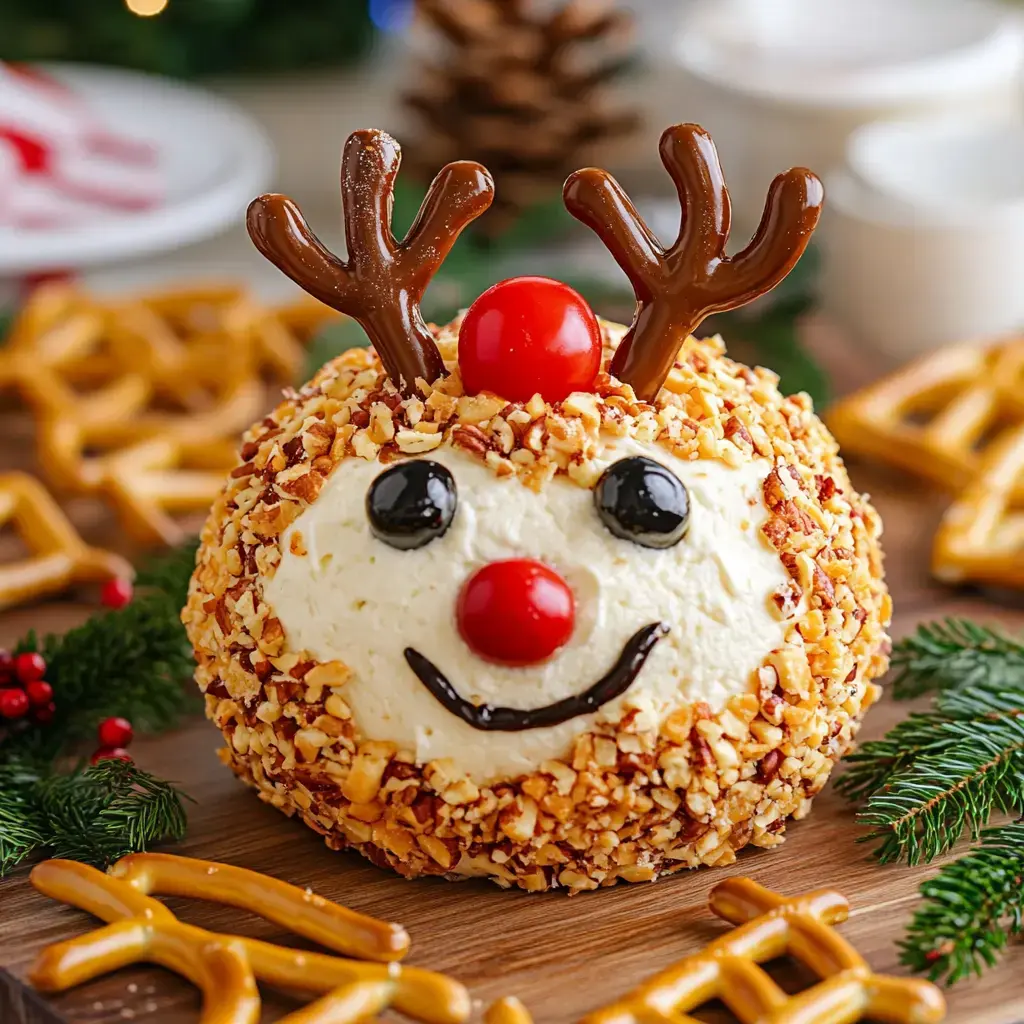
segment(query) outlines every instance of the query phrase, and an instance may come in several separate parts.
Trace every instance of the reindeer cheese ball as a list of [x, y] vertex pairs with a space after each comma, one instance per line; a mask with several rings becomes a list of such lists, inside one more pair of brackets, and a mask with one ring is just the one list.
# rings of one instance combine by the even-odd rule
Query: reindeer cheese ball
[[681, 124], [663, 135], [661, 155], [679, 190], [684, 215], [678, 240], [663, 250], [610, 175], [588, 168], [565, 183], [567, 208], [599, 234], [634, 284], [638, 309], [631, 329], [600, 321], [570, 287], [543, 278], [519, 278], [496, 285], [448, 327], [426, 326], [417, 308], [423, 290], [463, 227], [488, 207], [494, 186], [479, 164], [452, 163], [438, 175], [408, 236], [398, 243], [388, 226], [400, 150], [383, 132], [359, 131], [346, 144], [341, 171], [348, 260], [328, 253], [285, 197], [264, 195], [249, 207], [249, 231], [261, 251], [314, 296], [359, 320], [374, 344], [331, 361], [244, 436], [240, 460], [205, 527], [185, 617], [208, 713], [227, 737], [224, 760], [267, 801], [306, 822], [334, 848], [351, 848], [404, 875], [482, 876], [530, 890], [589, 889], [706, 864], [730, 864], [742, 846], [777, 846], [789, 816], [802, 817], [849, 745], [886, 666], [889, 600], [882, 578], [878, 517], [851, 485], [834, 443], [803, 395], [783, 397], [773, 374], [728, 360], [721, 342], [690, 336], [705, 314], [745, 303], [780, 281], [800, 256], [818, 217], [823, 192], [811, 172], [794, 169], [773, 182], [760, 229], [744, 252], [728, 259], [729, 202], [712, 142], [700, 128]]

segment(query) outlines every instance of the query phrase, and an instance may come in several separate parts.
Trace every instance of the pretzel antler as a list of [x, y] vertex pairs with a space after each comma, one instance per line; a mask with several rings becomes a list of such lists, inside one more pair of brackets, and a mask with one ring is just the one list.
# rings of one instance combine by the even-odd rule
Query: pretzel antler
[[413, 393], [417, 377], [431, 383], [446, 372], [441, 357], [419, 309], [423, 293], [463, 229], [490, 206], [494, 193], [493, 181], [485, 168], [467, 160], [446, 165], [434, 180], [405, 239], [398, 243], [391, 230], [393, 191], [401, 159], [399, 144], [380, 130], [360, 130], [349, 136], [344, 147], [341, 171], [341, 188], [348, 259], [343, 261], [329, 251], [311, 231], [297, 206], [287, 197], [275, 194], [259, 196], [247, 209], [247, 226], [251, 238], [262, 254], [315, 298], [357, 320], [368, 334], [394, 384], [406, 395]]
[[820, 180], [807, 169], [795, 168], [773, 179], [759, 227], [747, 247], [731, 259], [724, 254], [730, 231], [731, 205], [715, 146], [706, 131], [690, 123], [667, 128], [660, 140], [661, 159], [676, 185], [682, 210], [680, 233], [670, 249], [663, 249], [618, 183], [605, 171], [589, 168], [574, 172], [564, 184], [564, 203], [571, 214], [596, 232], [633, 284], [637, 301], [637, 312], [611, 363], [611, 373], [632, 386], [640, 398], [652, 402], [671, 370], [681, 345], [707, 315], [742, 306], [773, 288], [790, 272], [804, 251], [820, 215], [824, 192]]

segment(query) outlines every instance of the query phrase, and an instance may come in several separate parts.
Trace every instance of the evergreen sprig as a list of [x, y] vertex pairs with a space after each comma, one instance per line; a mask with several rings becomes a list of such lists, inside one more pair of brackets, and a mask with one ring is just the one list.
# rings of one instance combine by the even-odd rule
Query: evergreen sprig
[[143, 849], [161, 837], [179, 838], [185, 826], [184, 797], [173, 786], [126, 762], [110, 761], [64, 773], [61, 763], [74, 753], [77, 742], [92, 733], [99, 721], [114, 714], [130, 718], [138, 732], [155, 732], [174, 726], [190, 702], [182, 682], [192, 673], [191, 655], [179, 617], [195, 558], [195, 543], [174, 551], [143, 568], [138, 575], [136, 596], [124, 609], [99, 613], [63, 635], [26, 636], [16, 650], [40, 650], [47, 663], [47, 678], [57, 694], [57, 713], [46, 726], [18, 725], [0, 737], [0, 877], [34, 853], [47, 848], [56, 854], [103, 865], [130, 851]]
[[920, 887], [924, 902], [915, 915], [902, 948], [905, 963], [951, 983], [994, 962], [1010, 937], [1021, 933], [1024, 898], [1024, 823], [983, 830], [997, 812], [1024, 816], [1024, 643], [1001, 632], [960, 618], [921, 626], [893, 649], [894, 696], [901, 700], [932, 693], [932, 707], [908, 716], [881, 739], [866, 743], [849, 760], [851, 767], [836, 784], [842, 794], [865, 805], [857, 818], [871, 829], [862, 839], [877, 842], [875, 852], [882, 863], [905, 859], [911, 864], [924, 863], [949, 852], [965, 834], [982, 845], [947, 866]]
[[922, 884], [921, 893], [925, 901], [915, 914], [901, 948], [901, 961], [915, 970], [927, 971], [934, 981], [945, 977], [950, 984], [993, 965], [1011, 938], [1024, 935], [1024, 823], [1018, 822], [984, 831], [976, 850], [943, 867], [936, 876]]

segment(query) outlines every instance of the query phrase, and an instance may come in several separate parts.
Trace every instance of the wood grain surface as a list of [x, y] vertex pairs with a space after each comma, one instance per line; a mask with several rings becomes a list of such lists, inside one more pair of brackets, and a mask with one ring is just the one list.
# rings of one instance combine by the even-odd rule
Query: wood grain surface
[[[744, 850], [735, 866], [715, 871], [703, 869], [652, 884], [626, 886], [578, 895], [509, 893], [482, 882], [405, 881], [382, 872], [353, 855], [332, 853], [313, 832], [260, 803], [217, 762], [218, 734], [212, 725], [197, 720], [178, 732], [139, 742], [132, 751], [142, 766], [179, 782], [195, 799], [188, 836], [174, 851], [249, 867], [306, 887], [362, 911], [404, 923], [413, 939], [410, 963], [450, 973], [470, 987], [478, 1011], [499, 995], [516, 994], [530, 1007], [538, 1024], [566, 1024], [621, 995], [651, 973], [700, 948], [727, 928], [706, 910], [708, 888], [728, 874], [745, 874], [787, 895], [827, 886], [843, 892], [852, 903], [851, 919], [839, 928], [879, 972], [899, 973], [897, 941], [917, 901], [916, 886], [936, 868], [879, 867], [861, 844], [851, 810], [827, 788], [809, 819], [789, 826], [787, 842], [775, 852]], [[903, 635], [921, 621], [956, 613], [1024, 629], [1024, 608], [1015, 597], [949, 590], [928, 579], [929, 539], [944, 502], [906, 479], [856, 464], [851, 467], [856, 485], [871, 492], [885, 522], [888, 573], [896, 604], [895, 636]], [[199, 997], [186, 983], [160, 968], [127, 969], [53, 999], [53, 1004], [70, 1022], [172, 1024], [197, 1020]], [[95, 924], [83, 913], [53, 903], [32, 890], [23, 869], [0, 884], [0, 965], [20, 978], [44, 944], [78, 935]], [[946, 993], [953, 1024], [1021, 1024], [1024, 1020], [1024, 948], [1017, 946], [984, 979], [965, 982]], [[174, 899], [167, 901], [186, 921], [213, 929], [300, 945], [279, 928], [229, 908]], [[9, 643], [28, 629], [63, 630], [94, 610], [83, 602], [59, 601], [0, 615], [0, 645]], [[820, 329], [809, 335], [826, 356], [842, 391], [879, 371]], [[863, 736], [877, 736], [907, 712], [886, 699], [870, 713]], [[25, 428], [19, 418], [0, 420], [5, 465], [19, 463], [23, 445], [10, 442]], [[94, 541], [113, 529], [96, 509], [75, 510]], [[268, 991], [263, 1019], [271, 1022], [296, 1003]], [[784, 969], [775, 974], [790, 991], [809, 983], [800, 970]], [[731, 1018], [712, 1007], [696, 1015], [703, 1021], [723, 1021]]]

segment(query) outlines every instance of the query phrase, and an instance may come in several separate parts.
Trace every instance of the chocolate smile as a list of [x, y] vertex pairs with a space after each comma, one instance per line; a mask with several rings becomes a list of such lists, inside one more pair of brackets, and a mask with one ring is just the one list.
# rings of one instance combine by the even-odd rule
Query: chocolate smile
[[487, 704], [475, 705], [461, 697], [448, 680], [430, 660], [411, 647], [403, 652], [407, 663], [429, 692], [448, 710], [474, 728], [483, 731], [512, 732], [557, 725], [577, 716], [594, 712], [606, 703], [624, 694], [640, 672], [654, 646], [670, 629], [665, 623], [657, 622], [641, 628], [625, 644], [613, 667], [593, 685], [583, 692], [538, 708], [522, 709]]

